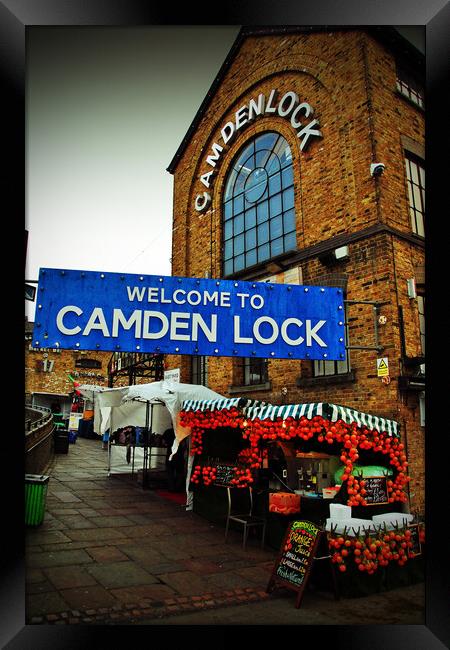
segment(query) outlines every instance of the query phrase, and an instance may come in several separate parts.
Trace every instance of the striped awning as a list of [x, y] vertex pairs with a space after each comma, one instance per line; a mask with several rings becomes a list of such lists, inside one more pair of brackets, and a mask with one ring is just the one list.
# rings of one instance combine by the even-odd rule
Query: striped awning
[[[207, 410], [212, 411], [225, 409], [229, 409], [233, 407], [238, 407], [238, 403], [243, 399], [240, 396], [235, 398], [225, 398], [217, 400], [187, 400], [183, 402], [182, 409], [184, 411], [205, 411]], [[242, 411], [244, 412], [249, 405], [259, 405], [264, 404], [264, 402], [252, 400], [246, 400], [247, 404]]]
[[[321, 416], [333, 422], [341, 420], [348, 424], [356, 423], [358, 427], [365, 426], [369, 429], [384, 432], [391, 436], [399, 436], [399, 426], [396, 421], [362, 412], [349, 407], [327, 403], [319, 402], [285, 405], [275, 405], [265, 402], [248, 399], [246, 404], [241, 409], [242, 414], [248, 419], [253, 420], [257, 418], [261, 420], [269, 419], [273, 421], [278, 418], [285, 420], [289, 417], [296, 419], [306, 417], [309, 421], [315, 416]], [[237, 407], [242, 398], [237, 397], [229, 399], [225, 398], [220, 400], [188, 400], [183, 402], [182, 411], [212, 411]]]
[[279, 417], [284, 420], [290, 417], [297, 419], [303, 416], [311, 420], [316, 415], [325, 416], [323, 403], [309, 403], [277, 406], [265, 403], [267, 404], [250, 406], [245, 409], [245, 416], [252, 420], [259, 418], [260, 420], [269, 419], [274, 420]]
[[348, 424], [356, 423], [358, 427], [365, 426], [369, 429], [384, 432], [391, 436], [399, 436], [399, 426], [396, 421], [373, 415], [358, 411], [354, 409], [344, 406], [332, 404], [329, 404], [330, 413], [329, 418], [332, 422], [336, 422], [337, 420], [341, 420]]

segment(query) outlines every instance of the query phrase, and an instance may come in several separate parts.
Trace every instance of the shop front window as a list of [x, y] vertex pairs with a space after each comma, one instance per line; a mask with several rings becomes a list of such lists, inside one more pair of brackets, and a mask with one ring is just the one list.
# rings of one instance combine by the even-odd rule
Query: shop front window
[[286, 140], [279, 133], [267, 132], [260, 135], [245, 145], [234, 162], [226, 180], [223, 203], [223, 274], [226, 278], [253, 266], [266, 262], [272, 258], [296, 248], [296, 223], [294, 205], [294, 180], [291, 150]]

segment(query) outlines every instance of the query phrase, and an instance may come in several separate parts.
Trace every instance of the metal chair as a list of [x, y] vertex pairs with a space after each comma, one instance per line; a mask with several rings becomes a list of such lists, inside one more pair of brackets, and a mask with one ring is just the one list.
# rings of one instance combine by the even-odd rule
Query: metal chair
[[[249, 529], [250, 527], [262, 527], [261, 549], [264, 545], [266, 528], [266, 519], [261, 516], [257, 516], [253, 515], [253, 508], [254, 504], [253, 499], [253, 492], [251, 487], [245, 488], [233, 488], [227, 487], [228, 509], [225, 532], [225, 544], [227, 541], [230, 521], [232, 521], [242, 526], [243, 526], [243, 548], [245, 551]], [[234, 511], [234, 506], [232, 496], [232, 492], [247, 496], [248, 502], [248, 506], [243, 513]], [[245, 510], [243, 506], [241, 510]]]

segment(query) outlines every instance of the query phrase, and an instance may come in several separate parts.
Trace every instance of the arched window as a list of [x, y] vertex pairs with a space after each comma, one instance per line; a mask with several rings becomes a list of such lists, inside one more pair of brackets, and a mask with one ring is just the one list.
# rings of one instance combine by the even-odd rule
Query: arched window
[[286, 140], [276, 132], [264, 132], [246, 144], [236, 157], [226, 179], [223, 203], [223, 275], [228, 276], [270, 259], [288, 251], [296, 249], [296, 223], [294, 207], [294, 181], [291, 150]]

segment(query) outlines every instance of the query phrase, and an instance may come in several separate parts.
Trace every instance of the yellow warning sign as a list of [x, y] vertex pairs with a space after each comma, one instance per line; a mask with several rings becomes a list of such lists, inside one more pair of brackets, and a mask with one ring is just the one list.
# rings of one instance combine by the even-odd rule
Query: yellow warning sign
[[380, 377], [384, 377], [389, 376], [389, 371], [388, 360], [387, 356], [382, 358], [378, 358], [377, 361], [377, 376]]

